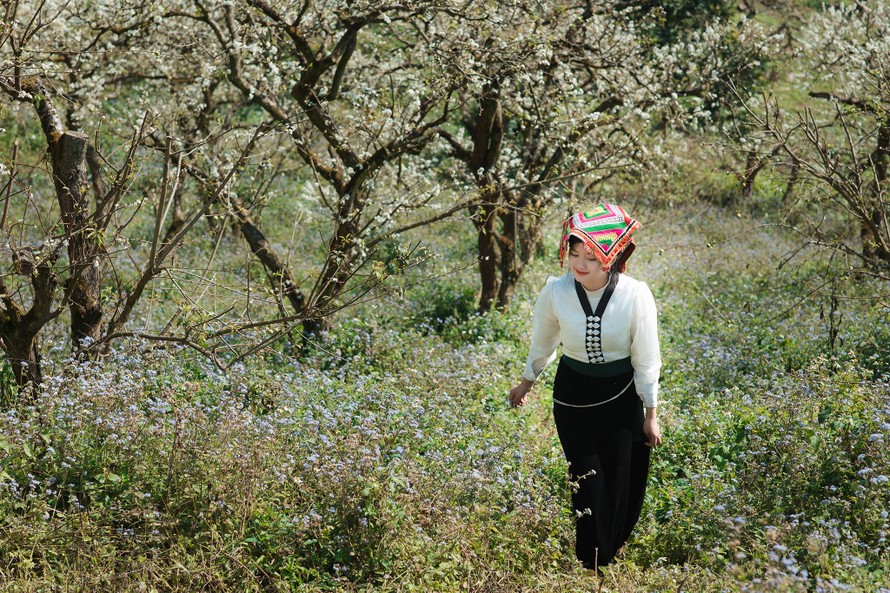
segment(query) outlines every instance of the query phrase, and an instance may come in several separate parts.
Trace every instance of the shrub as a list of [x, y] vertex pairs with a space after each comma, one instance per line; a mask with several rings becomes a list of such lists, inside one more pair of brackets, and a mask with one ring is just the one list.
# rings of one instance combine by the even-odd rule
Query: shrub
[[[136, 342], [96, 364], [68, 360], [58, 351], [47, 357], [46, 383], [31, 402], [15, 401], [0, 418], [0, 577], [10, 590], [141, 590], [147, 587], [167, 591], [573, 591], [590, 589], [590, 578], [575, 565], [566, 468], [550, 415], [549, 368], [523, 410], [509, 410], [504, 398], [523, 368], [533, 294], [521, 294], [508, 310], [483, 316], [458, 312], [432, 331], [430, 299], [417, 294], [404, 304], [410, 316], [383, 307], [337, 323], [309, 358], [295, 359], [286, 349], [248, 360], [224, 373], [186, 350], [157, 350]], [[781, 252], [781, 235], [739, 234], [721, 217], [702, 226], [711, 245], [675, 259], [643, 247], [633, 266], [654, 290], [661, 312], [664, 446], [654, 452], [643, 518], [616, 565], [606, 570], [603, 587], [623, 591], [881, 591], [888, 573], [890, 385], [884, 373], [887, 308], [863, 299], [839, 299], [838, 349], [830, 352], [823, 301], [802, 299], [821, 273], [818, 264], [800, 265], [779, 279], [769, 267], [752, 264], [748, 244], [755, 240]], [[862, 294], [879, 294], [880, 286], [858, 284]], [[698, 241], [677, 233], [671, 240]]]

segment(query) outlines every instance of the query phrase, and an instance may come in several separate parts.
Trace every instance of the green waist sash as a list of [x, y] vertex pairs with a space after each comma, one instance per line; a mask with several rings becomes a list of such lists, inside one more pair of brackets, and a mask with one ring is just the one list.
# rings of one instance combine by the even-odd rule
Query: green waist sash
[[587, 363], [564, 355], [560, 358], [564, 362], [573, 370], [586, 376], [599, 378], [620, 375], [633, 370], [630, 357], [610, 362], [602, 363]]

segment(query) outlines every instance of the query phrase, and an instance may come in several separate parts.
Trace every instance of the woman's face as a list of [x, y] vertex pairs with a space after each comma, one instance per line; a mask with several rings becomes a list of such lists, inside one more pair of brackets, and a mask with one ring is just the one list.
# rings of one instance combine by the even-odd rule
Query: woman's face
[[589, 289], [596, 287], [607, 274], [602, 268], [600, 261], [592, 254], [588, 253], [581, 244], [575, 244], [569, 249], [568, 260], [569, 266], [576, 280]]

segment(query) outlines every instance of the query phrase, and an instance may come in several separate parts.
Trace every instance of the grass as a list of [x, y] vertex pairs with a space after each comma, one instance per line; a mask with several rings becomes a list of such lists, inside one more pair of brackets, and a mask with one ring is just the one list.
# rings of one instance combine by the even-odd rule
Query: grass
[[0, 419], [0, 590], [5, 591], [476, 591], [887, 591], [890, 567], [887, 539], [890, 504], [890, 389], [885, 355], [890, 349], [890, 312], [882, 286], [847, 280], [824, 284], [824, 268], [812, 254], [801, 253], [778, 272], [775, 265], [796, 247], [780, 230], [716, 210], [685, 216], [688, 228], [647, 225], [629, 272], [651, 284], [660, 308], [664, 359], [662, 415], [666, 444], [655, 453], [643, 517], [618, 562], [597, 582], [575, 564], [565, 465], [550, 418], [549, 370], [522, 412], [506, 407], [506, 392], [521, 372], [534, 294], [552, 268], [539, 263], [509, 310], [479, 317], [466, 305], [472, 280], [452, 277], [413, 291], [399, 305], [379, 303], [340, 321], [314, 356], [300, 361], [280, 353], [250, 360], [225, 375], [187, 351], [157, 350], [129, 342], [100, 364], [76, 363], [59, 350], [47, 354], [46, 383], [32, 403], [14, 402]]

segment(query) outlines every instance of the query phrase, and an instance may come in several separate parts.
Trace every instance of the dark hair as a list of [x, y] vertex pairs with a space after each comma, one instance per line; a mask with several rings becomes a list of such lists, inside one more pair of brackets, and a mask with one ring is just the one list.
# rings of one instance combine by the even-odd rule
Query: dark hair
[[570, 248], [578, 244], [583, 242], [580, 238], [575, 235], [571, 235], [568, 240], [568, 245], [569, 243]]

